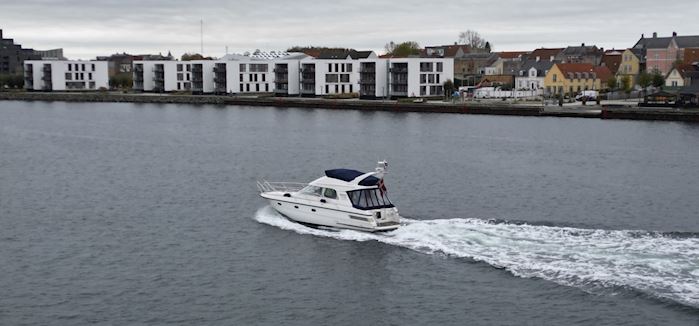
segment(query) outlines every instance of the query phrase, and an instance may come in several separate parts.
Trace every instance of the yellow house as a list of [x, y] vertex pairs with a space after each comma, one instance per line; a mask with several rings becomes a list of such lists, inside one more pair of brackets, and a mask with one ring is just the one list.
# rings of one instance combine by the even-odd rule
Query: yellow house
[[558, 94], [568, 94], [572, 95], [577, 94], [584, 90], [601, 90], [607, 88], [607, 80], [613, 76], [610, 70], [604, 66], [593, 66], [592, 64], [580, 63], [557, 63], [549, 70], [545, 77], [544, 84], [547, 94], [555, 95]]
[[620, 64], [619, 68], [617, 72], [617, 78], [620, 82], [623, 77], [628, 76], [631, 78], [632, 84], [636, 85], [638, 76], [641, 71], [641, 58], [642, 54], [636, 50], [636, 52], [631, 49], [626, 49], [622, 54], [622, 60]]

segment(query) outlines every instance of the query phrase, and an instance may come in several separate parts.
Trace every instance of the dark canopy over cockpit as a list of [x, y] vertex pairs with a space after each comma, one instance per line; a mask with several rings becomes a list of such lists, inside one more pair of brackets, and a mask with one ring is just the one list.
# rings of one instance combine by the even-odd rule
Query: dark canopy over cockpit
[[[326, 176], [332, 178], [341, 180], [346, 182], [350, 182], [365, 173], [356, 170], [348, 169], [332, 169], [325, 171]], [[378, 184], [380, 180], [374, 176], [368, 176], [359, 182], [359, 185], [366, 186], [373, 186]]]

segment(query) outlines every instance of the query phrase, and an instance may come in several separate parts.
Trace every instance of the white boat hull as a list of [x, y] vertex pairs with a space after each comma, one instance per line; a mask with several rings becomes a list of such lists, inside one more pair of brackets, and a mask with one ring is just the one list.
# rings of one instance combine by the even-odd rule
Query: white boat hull
[[290, 201], [288, 197], [284, 197], [282, 193], [262, 193], [261, 196], [269, 201], [271, 207], [285, 217], [293, 221], [314, 226], [323, 226], [335, 228], [348, 229], [370, 232], [382, 232], [394, 230], [398, 228], [400, 224], [400, 217], [396, 208], [386, 208], [364, 211], [356, 209], [348, 209], [330, 204], [305, 200], [300, 200]]

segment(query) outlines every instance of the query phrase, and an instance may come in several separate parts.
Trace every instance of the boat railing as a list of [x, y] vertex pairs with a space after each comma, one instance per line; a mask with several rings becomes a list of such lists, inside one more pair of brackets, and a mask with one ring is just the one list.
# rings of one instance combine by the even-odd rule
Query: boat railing
[[270, 192], [274, 191], [287, 192], [295, 192], [301, 190], [308, 185], [304, 183], [286, 182], [269, 182], [265, 180], [258, 180], [257, 183], [258, 190], [261, 192]]

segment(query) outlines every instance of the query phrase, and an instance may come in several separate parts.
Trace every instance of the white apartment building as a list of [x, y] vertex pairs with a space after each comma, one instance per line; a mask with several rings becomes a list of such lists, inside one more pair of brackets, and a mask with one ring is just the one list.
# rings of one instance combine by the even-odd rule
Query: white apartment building
[[109, 89], [108, 62], [104, 61], [79, 61], [57, 60], [26, 60], [24, 64], [25, 89], [30, 90], [53, 91], [90, 90]]
[[274, 60], [274, 70], [275, 94], [278, 96], [296, 96], [300, 95], [301, 77], [301, 62], [310, 56], [302, 53], [294, 53], [287, 56]]
[[321, 96], [357, 93], [363, 98], [406, 97], [426, 97], [443, 95], [443, 83], [447, 80], [453, 80], [453, 58], [378, 58], [374, 52], [345, 51], [328, 53], [313, 57], [300, 53], [296, 53], [273, 60], [263, 60], [242, 56], [228, 55], [225, 60], [169, 61], [134, 61], [134, 89], [152, 92], [190, 91], [195, 94], [211, 93], [222, 94], [239, 94], [274, 93], [278, 96]]
[[360, 97], [364, 98], [427, 97], [444, 96], [443, 84], [448, 80], [453, 80], [453, 58], [434, 58], [408, 57], [406, 58], [380, 58], [364, 60], [360, 60]]
[[155, 60], [151, 61], [133, 61], [133, 89], [137, 90], [153, 92], [165, 92], [188, 91], [192, 91], [192, 69], [194, 61]]
[[273, 62], [268, 60], [258, 60], [245, 57], [245, 60], [225, 60], [165, 61], [133, 61], [134, 81], [133, 89], [149, 92], [165, 92], [188, 91], [195, 93], [230, 93], [234, 94], [255, 93], [268, 93], [274, 91], [274, 81]]

